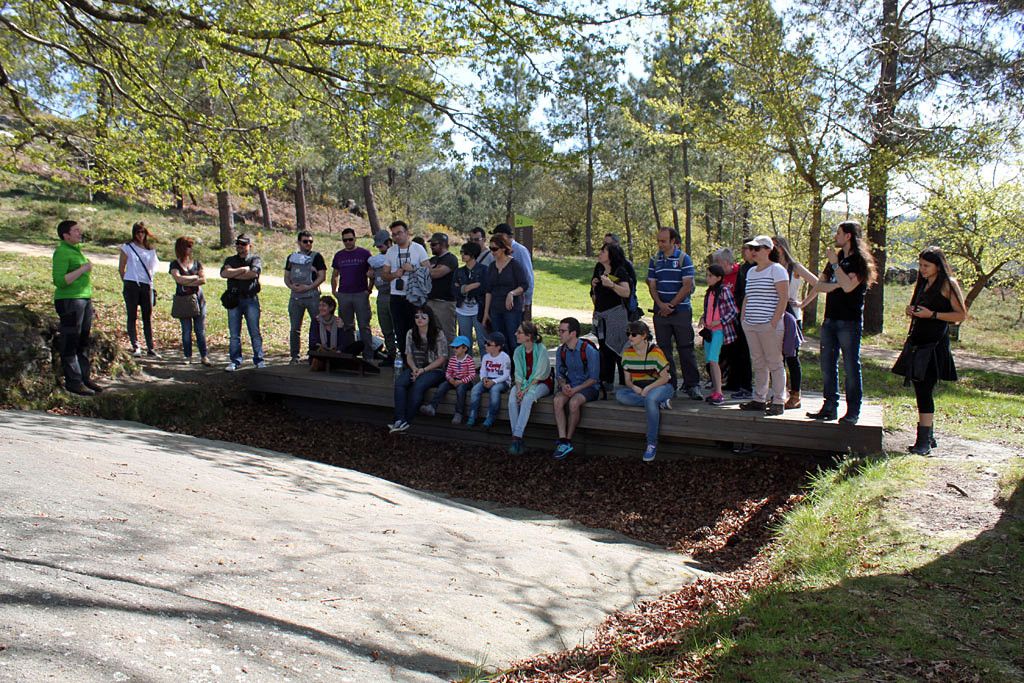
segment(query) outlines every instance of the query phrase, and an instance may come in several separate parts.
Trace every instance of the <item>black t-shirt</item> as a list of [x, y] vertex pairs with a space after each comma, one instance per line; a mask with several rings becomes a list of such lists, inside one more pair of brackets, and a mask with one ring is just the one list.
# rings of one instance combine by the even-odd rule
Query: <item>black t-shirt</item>
[[[827, 294], [824, 318], [833, 320], [860, 321], [862, 317], [867, 286], [862, 274], [866, 272], [866, 266], [859, 252], [855, 251], [848, 256], [841, 256], [837, 267], [841, 268], [845, 273], [858, 275], [861, 281], [855, 289], [850, 292], [846, 292], [841, 288], [837, 288]], [[828, 280], [833, 283], [837, 281], [834, 274]]]
[[[232, 278], [227, 279], [227, 288], [238, 292], [239, 296], [248, 297], [255, 296], [260, 290], [259, 277], [249, 280], [244, 280]], [[262, 261], [260, 257], [250, 254], [245, 260], [236, 254], [227, 258], [222, 266], [222, 270], [225, 268], [235, 268], [248, 267], [253, 269], [259, 274], [262, 269]]]
[[[611, 289], [601, 284], [592, 285], [592, 291], [595, 295], [594, 304], [594, 308], [596, 312], [603, 312], [624, 304], [628, 300], [628, 296], [624, 298], [621, 297]], [[620, 282], [629, 282], [629, 275], [628, 271], [625, 267], [621, 266], [610, 276], [616, 284]], [[592, 276], [592, 281], [599, 278], [605, 272], [602, 264], [598, 263], [595, 266]]]
[[455, 295], [452, 286], [455, 272], [459, 269], [459, 265], [457, 257], [452, 252], [447, 252], [440, 256], [434, 256], [430, 258], [430, 263], [432, 267], [439, 264], [449, 267], [450, 271], [447, 275], [433, 280], [430, 294], [427, 299], [434, 300], [455, 301]]
[[[178, 271], [180, 275], [187, 276], [191, 276], [198, 275], [202, 266], [200, 262], [194, 259], [190, 268], [186, 269], [180, 264], [178, 260], [175, 260], [170, 263], [168, 272]], [[200, 286], [188, 286], [176, 283], [175, 296], [185, 296], [202, 292]]]
[[734, 295], [734, 300], [737, 310], [741, 310], [745, 297], [746, 282], [748, 271], [756, 265], [752, 263], [743, 262], [738, 270], [735, 290]]

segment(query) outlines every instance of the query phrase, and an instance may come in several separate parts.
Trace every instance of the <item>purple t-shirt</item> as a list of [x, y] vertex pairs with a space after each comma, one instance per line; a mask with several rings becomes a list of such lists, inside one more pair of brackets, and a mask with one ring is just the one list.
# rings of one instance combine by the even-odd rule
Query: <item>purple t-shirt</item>
[[359, 246], [352, 250], [340, 250], [334, 256], [331, 267], [340, 273], [339, 292], [352, 294], [357, 293], [366, 293], [368, 289], [367, 285], [368, 281], [367, 274], [369, 268], [368, 263], [371, 253], [366, 249]]

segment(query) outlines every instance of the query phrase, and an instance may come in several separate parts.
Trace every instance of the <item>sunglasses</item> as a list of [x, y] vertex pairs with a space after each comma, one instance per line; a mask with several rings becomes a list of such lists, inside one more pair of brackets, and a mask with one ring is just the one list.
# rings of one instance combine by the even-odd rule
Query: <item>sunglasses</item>
[[429, 315], [421, 313], [415, 314], [415, 319], [428, 320], [429, 320]]
[[630, 337], [645, 337], [644, 333], [628, 333], [629, 338]]
[[487, 341], [486, 343], [485, 341], [485, 346], [500, 346], [497, 342], [491, 341]]
[[343, 238], [342, 242], [347, 243], [354, 242], [355, 240], [355, 238]]
[[493, 246], [489, 246], [489, 250], [495, 252], [499, 250], [501, 248], [491, 245]]
[[303, 244], [312, 244], [314, 240], [310, 239], [304, 239], [300, 241]]

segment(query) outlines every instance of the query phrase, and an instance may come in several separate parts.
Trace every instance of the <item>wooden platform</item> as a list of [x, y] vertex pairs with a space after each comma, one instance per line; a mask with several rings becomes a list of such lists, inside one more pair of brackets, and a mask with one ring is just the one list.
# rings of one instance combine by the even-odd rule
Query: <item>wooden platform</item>
[[[747, 442], [768, 450], [814, 454], [833, 453], [873, 453], [882, 451], [882, 413], [880, 405], [864, 404], [859, 425], [815, 421], [804, 416], [806, 411], [820, 408], [821, 396], [804, 394], [804, 409], [787, 411], [783, 416], [769, 417], [739, 410], [737, 400], [718, 407], [681, 397], [672, 400], [672, 410], [662, 411], [658, 458], [664, 455], [731, 455], [734, 442]], [[286, 397], [290, 405], [307, 415], [386, 424], [393, 420], [393, 372], [385, 367], [379, 376], [358, 376], [310, 371], [305, 365], [271, 367], [244, 371], [247, 388], [252, 392]], [[638, 456], [644, 448], [646, 424], [643, 409], [621, 405], [613, 399], [586, 404], [581, 425], [573, 444], [585, 454]], [[507, 444], [511, 438], [506, 409], [500, 410], [499, 421], [490, 432], [450, 424], [455, 392], [449, 392], [434, 418], [418, 415], [408, 433], [445, 440], [456, 438], [463, 441]], [[526, 436], [527, 446], [549, 449], [556, 434], [551, 397], [545, 398], [534, 406]], [[840, 416], [846, 406], [840, 405]]]

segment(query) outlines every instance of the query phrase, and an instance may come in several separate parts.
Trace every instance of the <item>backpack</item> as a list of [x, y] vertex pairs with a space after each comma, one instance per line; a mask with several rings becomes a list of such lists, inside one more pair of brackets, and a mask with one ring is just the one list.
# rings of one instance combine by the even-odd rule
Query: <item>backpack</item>
[[407, 301], [415, 306], [422, 306], [427, 300], [432, 288], [432, 281], [429, 268], [420, 266], [408, 275], [406, 286], [406, 295]]

